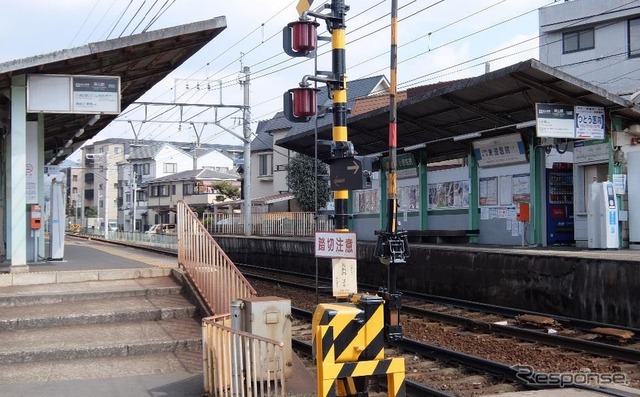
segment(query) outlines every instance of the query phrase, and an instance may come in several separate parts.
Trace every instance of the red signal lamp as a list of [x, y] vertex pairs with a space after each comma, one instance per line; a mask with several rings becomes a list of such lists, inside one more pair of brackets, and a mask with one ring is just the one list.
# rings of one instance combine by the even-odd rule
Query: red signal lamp
[[317, 48], [317, 29], [319, 23], [309, 20], [300, 20], [289, 23], [283, 30], [283, 49], [288, 55], [293, 57], [308, 56]]
[[288, 90], [284, 95], [284, 112], [285, 116], [289, 121], [296, 122], [305, 122], [317, 114], [317, 93], [319, 89], [307, 87], [301, 87]]

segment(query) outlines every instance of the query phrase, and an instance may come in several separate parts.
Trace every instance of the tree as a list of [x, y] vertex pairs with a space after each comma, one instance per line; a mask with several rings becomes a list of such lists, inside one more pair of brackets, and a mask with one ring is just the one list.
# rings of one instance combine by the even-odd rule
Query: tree
[[[314, 203], [315, 189], [317, 186], [317, 204], [318, 208], [325, 206], [330, 197], [329, 185], [327, 180], [319, 178], [315, 175], [314, 159], [303, 154], [299, 154], [292, 158], [289, 164], [287, 179], [289, 188], [296, 198], [302, 210], [310, 212], [315, 211], [316, 207], [316, 203]], [[324, 163], [318, 160], [317, 163], [317, 169], [318, 175], [328, 175], [328, 166]]]
[[211, 185], [216, 192], [215, 201], [222, 202], [228, 199], [234, 200], [240, 198], [240, 188], [231, 184], [230, 182], [226, 181], [222, 181], [220, 182], [216, 182]]

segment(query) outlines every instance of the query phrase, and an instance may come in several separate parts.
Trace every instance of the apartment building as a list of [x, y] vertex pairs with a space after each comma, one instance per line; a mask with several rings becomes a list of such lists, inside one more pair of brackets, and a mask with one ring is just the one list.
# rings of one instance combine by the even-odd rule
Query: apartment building
[[575, 0], [555, 3], [539, 10], [539, 61], [597, 86], [601, 87], [610, 92], [633, 100], [637, 96], [640, 84], [640, 2], [623, 0]]

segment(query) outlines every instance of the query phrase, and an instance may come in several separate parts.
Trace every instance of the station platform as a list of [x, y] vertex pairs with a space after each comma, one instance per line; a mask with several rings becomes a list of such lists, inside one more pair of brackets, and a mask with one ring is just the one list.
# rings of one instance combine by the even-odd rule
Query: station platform
[[[520, 309], [527, 311], [557, 315], [625, 327], [640, 328], [640, 313], [636, 309], [640, 304], [640, 290], [636, 287], [640, 276], [640, 251], [628, 249], [593, 249], [564, 246], [543, 247], [535, 246], [494, 246], [475, 244], [443, 244], [409, 243], [410, 254], [404, 263], [396, 267], [397, 289], [407, 291]], [[217, 242], [234, 262], [306, 274], [317, 274], [323, 278], [332, 278], [330, 258], [315, 258], [314, 239], [228, 236], [214, 236]], [[388, 266], [381, 264], [376, 252], [376, 241], [357, 240], [357, 271], [358, 283], [370, 285], [386, 285]]]
[[[114, 245], [95, 239], [85, 239], [69, 237], [65, 239], [64, 259], [60, 261], [43, 261], [28, 264], [28, 272], [12, 273], [6, 271], [8, 265], [0, 263], [0, 292], [14, 293], [23, 297], [29, 293], [28, 288], [35, 286], [40, 290], [50, 288], [53, 294], [60, 290], [61, 283], [76, 283], [86, 281], [136, 279], [169, 275], [173, 269], [178, 267], [176, 256], [142, 250], [126, 246]], [[151, 374], [137, 373], [133, 368], [128, 376], [122, 376], [123, 369], [104, 367], [100, 371], [114, 370], [114, 375], [91, 379], [87, 378], [82, 372], [91, 370], [84, 368], [76, 369], [77, 373], [64, 374], [72, 379], [51, 380], [34, 364], [34, 381], [21, 383], [8, 383], [0, 385], [0, 397], [8, 397], [32, 395], [62, 396], [88, 396], [99, 397], [198, 396], [203, 396], [203, 379], [201, 359], [195, 358], [187, 370], [181, 369], [171, 372]], [[290, 395], [311, 395], [316, 393], [315, 375], [305, 368], [301, 360], [294, 355], [292, 379], [287, 380], [285, 388]]]

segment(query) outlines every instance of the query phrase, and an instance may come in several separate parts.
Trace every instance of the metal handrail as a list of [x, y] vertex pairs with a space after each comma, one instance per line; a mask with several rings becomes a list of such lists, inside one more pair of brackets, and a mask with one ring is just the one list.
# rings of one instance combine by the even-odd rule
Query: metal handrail
[[284, 343], [230, 328], [230, 315], [203, 318], [203, 350], [205, 393], [222, 397], [242, 397], [246, 396], [259, 397], [285, 397], [285, 364]]
[[236, 267], [231, 260], [217, 243], [198, 219], [197, 214], [192, 211], [186, 203], [179, 201], [177, 207], [178, 253], [178, 265], [183, 268], [196, 287], [204, 301], [209, 307], [213, 314], [230, 313], [230, 305], [233, 300], [247, 298], [256, 295], [256, 291]]

